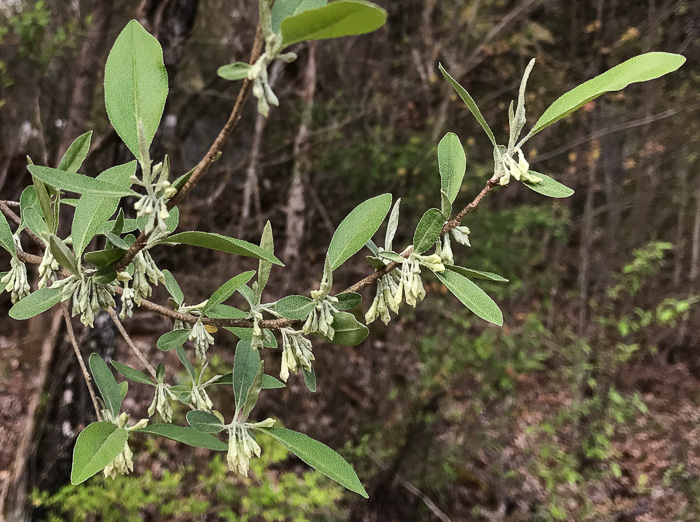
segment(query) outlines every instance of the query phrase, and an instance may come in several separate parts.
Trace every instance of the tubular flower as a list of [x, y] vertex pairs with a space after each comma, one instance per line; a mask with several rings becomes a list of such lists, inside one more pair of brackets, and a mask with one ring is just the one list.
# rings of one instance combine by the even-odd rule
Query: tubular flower
[[334, 304], [338, 302], [337, 298], [333, 296], [329, 296], [330, 286], [329, 282], [323, 281], [320, 286], [319, 290], [311, 292], [311, 296], [316, 302], [315, 308], [310, 312], [302, 329], [304, 334], [319, 333], [333, 341], [335, 332], [332, 326], [333, 322], [333, 315], [339, 312]]
[[54, 280], [55, 277], [54, 272], [58, 271], [60, 267], [59, 263], [55, 259], [52, 253], [49, 245], [47, 245], [43, 255], [42, 260], [38, 268], [38, 272], [41, 277], [38, 284], [38, 288], [41, 289], [45, 288], [49, 282]]
[[165, 383], [157, 383], [154, 398], [148, 409], [149, 417], [152, 417], [156, 411], [160, 414], [163, 420], [167, 423], [173, 422], [172, 421], [173, 410], [167, 398], [177, 401], [177, 397], [170, 391]]
[[282, 346], [283, 348], [280, 377], [286, 383], [291, 372], [297, 372], [300, 367], [312, 372], [312, 366], [311, 361], [315, 360], [312, 350], [312, 342], [303, 336], [303, 332], [294, 330], [290, 328], [285, 328], [281, 330], [282, 338]]
[[[511, 153], [506, 152], [502, 154], [495, 149], [493, 154], [497, 156], [496, 167], [496, 175], [499, 180], [499, 184], [503, 186], [507, 185], [510, 181], [511, 176], [520, 181], [524, 181], [535, 184], [539, 183], [543, 180], [536, 176], [529, 174], [529, 163], [526, 161], [521, 149], [518, 148]], [[518, 163], [512, 158], [515, 153], [518, 157]]]
[[453, 252], [451, 247], [451, 243], [449, 233], [443, 235], [441, 240], [438, 241], [437, 245], [436, 252], [440, 257], [443, 264], [454, 264], [454, 257]]
[[211, 411], [213, 404], [206, 391], [204, 386], [200, 386], [193, 382], [191, 393], [191, 400], [194, 407], [198, 410]]
[[469, 239], [470, 229], [465, 226], [459, 226], [454, 228], [451, 232], [455, 240], [462, 245], [471, 247]]
[[12, 303], [14, 304], [29, 295], [31, 289], [28, 282], [26, 265], [15, 256], [11, 257], [11, 269], [5, 276], [0, 279], [0, 284], [4, 285], [4, 290], [10, 293]]
[[229, 438], [227, 457], [228, 469], [246, 476], [248, 475], [249, 465], [250, 460], [253, 456], [260, 457], [261, 453], [261, 449], [251, 434], [249, 429], [271, 427], [275, 423], [274, 419], [269, 419], [255, 424], [245, 423], [233, 423], [227, 426]]
[[196, 357], [201, 361], [206, 361], [206, 352], [209, 346], [213, 345], [215, 341], [213, 337], [206, 329], [200, 318], [194, 325], [188, 338], [189, 340], [194, 342]]
[[391, 319], [389, 312], [390, 310], [398, 314], [401, 298], [397, 302], [396, 297], [400, 287], [400, 275], [395, 271], [381, 277], [377, 282], [377, 292], [371, 306], [365, 316], [366, 323], [370, 324], [379, 317], [385, 325], [389, 323]]
[[134, 300], [137, 306], [140, 306], [142, 299], [150, 296], [152, 291], [151, 284], [158, 285], [158, 282], [165, 284], [165, 276], [156, 265], [150, 254], [144, 250], [140, 250], [133, 259], [134, 264], [133, 289], [135, 293]]
[[66, 302], [72, 298], [72, 316], [74, 317], [80, 313], [80, 322], [87, 326], [93, 327], [95, 314], [101, 309], [106, 310], [116, 305], [113, 296], [115, 292], [112, 286], [108, 284], [95, 283], [92, 276], [83, 275], [82, 278], [72, 274], [71, 276], [54, 283], [51, 288], [62, 288], [62, 294], [61, 301]]
[[254, 323], [253, 330], [252, 328], [251, 348], [257, 350], [263, 348], [264, 342], [264, 332], [258, 323], [263, 320], [263, 316], [261, 312], [257, 310], [252, 311]]
[[[114, 479], [119, 475], [125, 475], [133, 471], [133, 453], [130, 449], [128, 442], [125, 442], [124, 447], [120, 453], [103, 469], [104, 476]], [[123, 413], [116, 419], [111, 420], [121, 428], [126, 428], [127, 431], [133, 431], [145, 427], [148, 423], [148, 419], [142, 419], [133, 426], [127, 428], [126, 424], [129, 418], [129, 414]], [[108, 420], [109, 416], [105, 415], [105, 420]]]

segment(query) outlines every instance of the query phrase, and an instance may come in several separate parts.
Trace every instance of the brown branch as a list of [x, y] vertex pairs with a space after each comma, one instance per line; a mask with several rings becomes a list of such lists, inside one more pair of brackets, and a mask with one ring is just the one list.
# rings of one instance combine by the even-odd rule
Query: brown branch
[[101, 409], [98, 402], [92, 383], [92, 379], [85, 364], [77, 342], [68, 310], [68, 305], [62, 302], [61, 306], [69, 340], [73, 348], [86, 384], [96, 413], [98, 421], [102, 421]]
[[112, 319], [117, 328], [129, 347], [152, 376], [154, 380], [157, 380], [156, 371], [136, 345], [126, 331], [114, 309], [110, 307], [107, 311]]
[[[245, 103], [252, 89], [253, 82], [245, 78], [229, 118], [207, 153], [198, 163], [189, 179], [173, 198], [168, 201], [168, 208], [174, 207], [190, 192], [198, 181], [206, 174], [210, 167], [216, 160], [228, 139], [240, 120]], [[149, 235], [142, 232], [121, 259], [116, 262], [115, 266], [118, 271], [122, 270], [133, 260], [134, 256], [146, 246]], [[262, 28], [259, 23], [250, 59], [250, 65], [254, 64], [261, 55], [264, 41]]]

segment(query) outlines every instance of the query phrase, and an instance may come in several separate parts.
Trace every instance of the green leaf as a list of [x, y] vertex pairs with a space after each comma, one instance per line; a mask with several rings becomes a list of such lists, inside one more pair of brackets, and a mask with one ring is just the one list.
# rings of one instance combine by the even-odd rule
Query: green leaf
[[361, 249], [380, 227], [390, 209], [392, 198], [391, 194], [382, 194], [366, 201], [357, 206], [341, 223], [334, 234], [329, 247], [327, 258], [332, 270], [336, 269]]
[[214, 306], [207, 312], [207, 316], [211, 318], [220, 319], [242, 319], [249, 318], [248, 313], [234, 307], [227, 305], [219, 304]]
[[327, 4], [327, 0], [276, 0], [271, 13], [271, 28], [274, 33], [280, 33], [280, 25], [283, 20], [289, 17], [300, 13], [307, 10], [325, 6]]
[[250, 413], [255, 406], [259, 397], [260, 392], [262, 388], [264, 363], [261, 361], [256, 374], [246, 395], [242, 410], [241, 419], [243, 421], [247, 419]]
[[193, 366], [190, 361], [185, 351], [182, 347], [178, 347], [176, 350], [178, 357], [185, 368], [193, 380], [197, 379], [196, 378], [195, 371]]
[[16, 256], [16, 250], [14, 242], [13, 237], [12, 231], [6, 218], [4, 214], [0, 211], [0, 246], [13, 256]]
[[138, 193], [130, 189], [124, 189], [116, 185], [80, 174], [62, 171], [47, 167], [33, 166], [29, 165], [27, 168], [35, 178], [48, 185], [58, 190], [63, 190], [83, 194], [90, 194], [109, 197], [139, 196]]
[[[41, 216], [41, 211], [35, 187], [31, 185], [25, 188], [21, 194], [19, 199], [20, 205], [20, 211], [21, 221], [18, 230], [22, 230], [29, 225], [26, 222], [25, 213], [31, 208], [35, 209]], [[36, 232], [30, 228], [30, 230], [36, 234]]]
[[362, 299], [361, 295], [357, 293], [353, 292], [344, 292], [337, 295], [338, 302], [334, 305], [337, 309], [341, 311], [345, 310], [349, 310], [357, 306], [361, 303]]
[[[179, 210], [176, 206], [169, 210], [169, 216], [165, 219], [166, 227], [167, 232], [173, 232], [177, 227], [179, 223]], [[136, 219], [136, 225], [139, 230], [144, 230], [147, 224], [149, 219], [149, 215], [145, 215]]]
[[192, 330], [182, 329], [177, 329], [166, 333], [158, 338], [157, 345], [160, 350], [167, 351], [181, 347], [188, 339], [188, 338]]
[[[267, 284], [273, 263], [260, 258], [259, 262], [256, 297], [257, 302], [259, 303], [264, 289]], [[262, 234], [260, 245], [261, 248], [270, 252], [270, 254], [274, 255], [274, 241], [270, 221], [267, 221]]]
[[365, 34], [374, 31], [385, 24], [387, 16], [386, 10], [368, 2], [357, 0], [341, 0], [319, 8], [311, 9], [285, 19], [280, 23], [280, 30], [283, 40], [283, 45], [287, 46], [303, 41], [329, 39], [353, 35]]
[[471, 113], [477, 120], [489, 138], [493, 146], [496, 147], [497, 145], [494, 135], [475, 102], [467, 91], [443, 68], [442, 64], [439, 64], [439, 69], [445, 78], [452, 86], [457, 93], [467, 106]]
[[54, 211], [51, 205], [51, 200], [46, 187], [41, 181], [34, 176], [32, 176], [33, 183], [37, 197], [38, 202], [43, 216], [50, 230], [55, 233], [57, 226]]
[[[250, 342], [252, 338], [252, 328], [236, 327], [225, 327], [224, 329], [235, 335], [241, 340]], [[278, 346], [277, 340], [272, 332], [268, 329], [263, 329], [264, 338], [263, 341], [263, 346], [266, 348], [276, 349]]]
[[477, 270], [451, 265], [444, 265], [447, 269], [462, 275], [469, 278], [473, 278], [484, 279], [496, 282], [509, 282], [509, 280], [495, 273]]
[[195, 231], [190, 231], [172, 235], [162, 242], [168, 244], [183, 244], [211, 249], [243, 256], [267, 260], [278, 266], [284, 266], [284, 264], [268, 251], [261, 248], [257, 245], [241, 240], [227, 237], [219, 234]]
[[63, 240], [53, 234], [49, 238], [49, 242], [52, 254], [58, 263], [67, 269], [76, 276], [80, 276], [80, 271], [76, 257]]
[[241, 340], [237, 345], [234, 357], [233, 376], [233, 387], [236, 409], [236, 413], [244, 407], [248, 394], [256, 379], [261, 363], [260, 355], [258, 351], [251, 348], [250, 342]]
[[[382, 251], [379, 255], [380, 258], [399, 263], [400, 264], [404, 262], [406, 260], [402, 256], [394, 252], [388, 251]], [[380, 267], [378, 268], [384, 268], [382, 267], [384, 266]]]
[[[120, 201], [120, 197], [113, 197], [91, 194], [82, 195], [76, 207], [72, 223], [71, 234], [76, 255], [80, 257], [91, 240], [96, 235], [104, 228], [104, 224], [116, 211]], [[115, 166], [99, 174], [95, 179], [101, 181], [107, 182], [125, 190], [131, 186], [131, 177], [136, 171], [136, 160], [126, 164]]]
[[315, 372], [313, 368], [309, 371], [304, 368], [302, 368], [305, 383], [308, 389], [313, 393], [315, 393], [317, 388], [316, 383], [316, 377]]
[[356, 320], [353, 314], [346, 312], [339, 312], [333, 316], [332, 328], [336, 331], [332, 342], [339, 345], [348, 346], [355, 346], [361, 343], [369, 335], [369, 331], [367, 327]]
[[227, 451], [228, 445], [221, 441], [209, 433], [203, 433], [191, 427], [178, 426], [173, 424], [154, 424], [138, 430], [135, 432], [160, 436], [195, 447], [218, 451]]
[[449, 198], [445, 192], [441, 190], [441, 210], [446, 220], [448, 220], [452, 212], [452, 203]]
[[98, 268], [98, 269], [93, 276], [93, 282], [100, 284], [110, 284], [114, 283], [117, 277], [116, 269], [112, 266], [106, 266]]
[[128, 433], [124, 428], [120, 428], [111, 422], [97, 422], [89, 425], [79, 434], [74, 448], [71, 475], [71, 484], [76, 485], [80, 484], [102, 470], [114, 460], [123, 450], [128, 439]]
[[187, 422], [196, 430], [203, 433], [217, 433], [223, 431], [225, 427], [222, 421], [215, 415], [209, 412], [198, 410], [189, 411], [186, 416]]
[[75, 139], [73, 143], [71, 144], [62, 158], [57, 168], [60, 170], [72, 172], [77, 172], [81, 167], [89, 152], [91, 142], [92, 132], [91, 130]]
[[633, 83], [648, 81], [657, 78], [674, 71], [681, 67], [686, 60], [682, 55], [662, 52], [651, 52], [634, 57], [591, 79], [559, 97], [541, 116], [527, 136], [530, 137], [570, 114], [604, 93], [621, 90]]
[[439, 280], [470, 310], [479, 317], [487, 321], [500, 326], [503, 324], [503, 317], [501, 311], [493, 300], [480, 288], [473, 282], [457, 272], [447, 270], [442, 273], [435, 273]]
[[212, 307], [221, 303], [230, 297], [240, 287], [245, 284], [255, 275], [255, 271], [247, 271], [232, 278], [213, 293], [202, 310], [202, 315], [206, 315], [207, 313]]
[[129, 385], [127, 381], [123, 381], [118, 384], [120, 393], [120, 398], [122, 402], [125, 398], [128, 392], [128, 389]]
[[282, 428], [262, 428], [262, 430], [280, 443], [288, 450], [296, 455], [308, 465], [352, 491], [364, 497], [369, 498], [357, 475], [348, 463], [337, 453], [326, 445], [303, 434]]
[[44, 288], [38, 290], [16, 303], [9, 311], [9, 316], [16, 320], [26, 320], [42, 313], [48, 310], [61, 301], [61, 289], [55, 288]]
[[113, 246], [123, 250], [127, 250], [130, 246], [125, 240], [111, 232], [105, 232], [104, 234], [106, 238]]
[[558, 182], [550, 177], [535, 171], [528, 171], [528, 174], [539, 177], [543, 180], [539, 183], [532, 183], [527, 181], [523, 181], [523, 184], [532, 190], [543, 195], [553, 198], [565, 198], [571, 196], [574, 192], [574, 190]]
[[114, 248], [110, 249], [88, 252], [83, 257], [89, 262], [98, 267], [105, 267], [110, 265], [122, 257], [126, 253], [125, 249]]
[[34, 234], [41, 238], [47, 238], [51, 232], [40, 213], [40, 209], [32, 207], [22, 209], [22, 220]]
[[124, 364], [117, 362], [119, 361], [112, 360], [111, 363], [116, 370], [122, 375], [128, 379], [137, 382], [144, 384], [153, 386], [154, 384], [153, 380], [143, 373]]
[[274, 377], [270, 375], [264, 374], [262, 380], [262, 390], [284, 388], [286, 385], [281, 381]]
[[105, 93], [105, 105], [110, 121], [120, 137], [136, 157], [140, 158], [138, 131], [139, 119], [143, 124], [147, 146], [152, 142], [160, 122], [168, 92], [168, 79], [160, 43], [135, 20], [131, 20], [117, 38], [109, 54], [105, 67], [104, 87]]
[[225, 80], [234, 81], [245, 79], [252, 65], [246, 63], [240, 62], [235, 63], [219, 67], [217, 70], [217, 75]]
[[457, 135], [449, 131], [443, 138], [438, 145], [438, 161], [441, 180], [441, 190], [448, 196], [450, 203], [454, 202], [459, 192], [466, 170], [466, 155], [463, 147]]
[[[392, 250], [393, 242], [398, 226], [400, 211], [401, 198], [398, 198], [394, 204], [389, 217], [385, 238], [384, 249], [387, 250]], [[375, 256], [379, 254], [378, 250], [371, 239], [368, 242], [368, 246]], [[371, 249], [373, 245], [375, 249]]]
[[418, 224], [414, 236], [413, 241], [414, 253], [421, 254], [433, 246], [439, 238], [445, 221], [442, 212], [434, 208], [428, 210], [422, 217]]
[[165, 286], [168, 292], [178, 305], [182, 305], [184, 301], [184, 294], [176, 280], [170, 271], [166, 269], [163, 272], [165, 280]]
[[298, 295], [292, 295], [283, 298], [276, 303], [275, 308], [276, 312], [285, 318], [295, 320], [304, 320], [316, 305], [315, 301], [307, 297]]
[[103, 399], [106, 410], [110, 412], [115, 419], [118, 416], [121, 408], [121, 400], [118, 385], [111, 371], [103, 359], [97, 353], [92, 353], [89, 360], [90, 371]]

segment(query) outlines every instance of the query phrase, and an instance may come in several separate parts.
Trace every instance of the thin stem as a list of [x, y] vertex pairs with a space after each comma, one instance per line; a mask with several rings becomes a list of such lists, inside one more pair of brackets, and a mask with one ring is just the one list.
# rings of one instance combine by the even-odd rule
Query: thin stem
[[107, 311], [120, 333], [130, 348], [155, 380], [157, 380], [155, 368], [150, 364], [144, 355], [135, 344], [126, 331], [117, 314], [114, 309], [110, 307]]
[[88, 371], [79, 348], [66, 303], [62, 303], [61, 307], [63, 314], [69, 340], [73, 348], [85, 381], [95, 410], [99, 422], [102, 421], [101, 409], [98, 402], [92, 383], [92, 379]]
[[[174, 197], [168, 201], [168, 208], [172, 208], [180, 202], [192, 189], [199, 180], [206, 174], [210, 167], [217, 159], [229, 137], [240, 121], [245, 103], [252, 89], [253, 82], [245, 78], [229, 118], [207, 153], [200, 161], [187, 181]], [[134, 256], [146, 246], [150, 234], [142, 232], [121, 259], [116, 262], [115, 267], [120, 272], [133, 260]], [[262, 28], [259, 23], [250, 59], [250, 65], [254, 64], [261, 55], [264, 41]]]

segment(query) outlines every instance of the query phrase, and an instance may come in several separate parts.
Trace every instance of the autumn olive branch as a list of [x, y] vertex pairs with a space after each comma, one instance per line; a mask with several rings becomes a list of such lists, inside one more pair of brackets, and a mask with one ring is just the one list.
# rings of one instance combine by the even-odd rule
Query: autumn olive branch
[[[442, 230], [443, 235], [458, 227], [465, 216], [475, 210], [485, 197], [499, 182], [490, 179], [476, 197], [453, 218], [446, 223]], [[148, 310], [171, 319], [193, 324], [199, 321], [200, 317], [176, 311], [143, 298], [140, 306]], [[345, 290], [347, 292], [356, 292], [370, 286], [382, 277], [399, 267], [401, 263], [391, 262], [385, 267], [370, 274]], [[202, 323], [219, 327], [232, 327], [253, 328], [253, 321], [244, 319], [222, 319], [201, 317]], [[262, 321], [258, 324], [263, 328], [278, 330], [302, 322], [288, 319], [271, 319]], [[41, 264], [41, 257], [18, 250], [17, 254], [20, 260], [32, 264]], [[0, 202], [0, 211], [6, 214], [8, 218], [16, 222], [17, 217], [4, 202]], [[400, 255], [406, 259], [413, 250], [412, 246], [408, 246]], [[120, 286], [114, 286], [116, 293], [121, 295], [123, 290]], [[65, 269], [61, 272], [69, 275]]]

